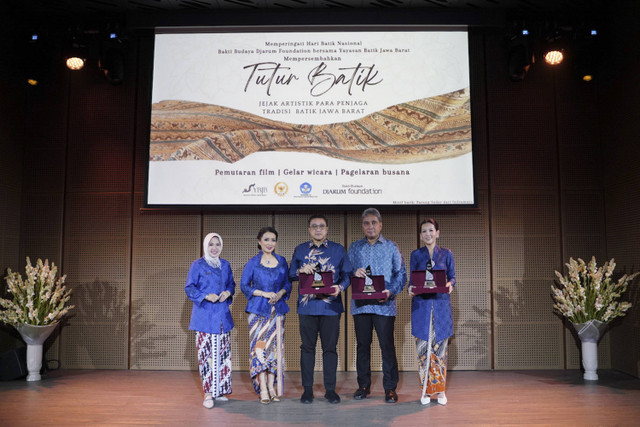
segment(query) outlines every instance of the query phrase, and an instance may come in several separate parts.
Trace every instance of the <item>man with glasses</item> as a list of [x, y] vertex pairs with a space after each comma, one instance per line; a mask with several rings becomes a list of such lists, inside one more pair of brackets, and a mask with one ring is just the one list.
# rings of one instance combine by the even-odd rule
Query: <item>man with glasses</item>
[[369, 268], [371, 276], [384, 276], [386, 298], [379, 300], [351, 300], [351, 311], [353, 317], [357, 348], [356, 363], [358, 387], [353, 397], [358, 400], [366, 398], [370, 394], [371, 378], [370, 356], [373, 330], [375, 328], [382, 355], [383, 385], [385, 392], [385, 402], [395, 404], [398, 400], [396, 389], [399, 378], [397, 360], [394, 341], [394, 322], [397, 314], [395, 296], [401, 292], [407, 280], [407, 273], [401, 253], [394, 242], [386, 239], [381, 235], [382, 225], [381, 215], [376, 208], [368, 208], [362, 214], [361, 218], [364, 237], [352, 243], [348, 251], [348, 256], [356, 277], [366, 278]]
[[336, 348], [339, 336], [341, 315], [344, 311], [341, 294], [349, 285], [350, 281], [351, 266], [343, 246], [327, 239], [328, 225], [326, 217], [322, 215], [312, 215], [308, 220], [308, 229], [311, 240], [296, 246], [290, 265], [289, 275], [291, 281], [298, 280], [298, 274], [303, 273], [312, 275], [317, 271], [333, 271], [333, 291], [329, 294], [304, 295], [299, 294], [298, 304], [299, 326], [302, 344], [300, 362], [302, 382], [304, 391], [300, 399], [302, 403], [313, 403], [313, 383], [317, 337], [320, 335], [322, 353], [325, 396], [329, 403], [340, 403], [340, 396], [335, 392], [338, 356]]

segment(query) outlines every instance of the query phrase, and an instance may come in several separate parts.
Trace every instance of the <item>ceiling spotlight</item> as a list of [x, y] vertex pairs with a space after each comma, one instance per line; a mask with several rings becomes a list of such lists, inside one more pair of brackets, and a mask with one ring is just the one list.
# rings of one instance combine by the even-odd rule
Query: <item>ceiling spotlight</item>
[[66, 58], [66, 66], [71, 70], [77, 71], [83, 68], [85, 64], [85, 59], [77, 56], [73, 56], [73, 57]]
[[552, 65], [558, 65], [562, 63], [564, 59], [564, 55], [562, 51], [560, 50], [548, 50], [544, 55], [544, 59], [547, 64]]
[[65, 48], [64, 53], [65, 63], [68, 69], [75, 71], [80, 70], [84, 67], [86, 61], [87, 55], [87, 48], [85, 44], [80, 38], [80, 34], [75, 34], [70, 36], [70, 39], [67, 46]]

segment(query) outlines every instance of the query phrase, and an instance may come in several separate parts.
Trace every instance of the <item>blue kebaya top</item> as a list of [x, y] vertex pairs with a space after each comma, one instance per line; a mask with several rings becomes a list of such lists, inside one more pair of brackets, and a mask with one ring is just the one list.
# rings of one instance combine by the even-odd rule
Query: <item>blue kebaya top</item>
[[254, 296], [253, 291], [258, 290], [276, 293], [285, 288], [286, 294], [275, 304], [276, 314], [282, 315], [290, 311], [286, 302], [289, 298], [292, 287], [288, 277], [288, 266], [284, 257], [274, 253], [278, 263], [275, 267], [271, 268], [263, 266], [260, 262], [262, 255], [262, 251], [245, 263], [241, 279], [241, 289], [248, 301], [245, 311], [248, 313], [253, 313], [269, 317], [272, 307], [268, 299], [260, 296]]
[[[229, 309], [236, 286], [229, 262], [220, 258], [220, 266], [215, 268], [209, 265], [203, 257], [193, 262], [188, 273], [185, 288], [186, 295], [193, 303], [192, 311], [189, 329], [213, 334], [227, 333], [235, 326]], [[211, 302], [205, 299], [206, 295], [211, 293], [219, 295], [226, 290], [232, 295], [223, 302]]]
[[[334, 284], [339, 286], [344, 290], [350, 285], [351, 266], [344, 247], [337, 243], [327, 240], [317, 247], [311, 240], [297, 246], [294, 251], [289, 271], [289, 279], [293, 281], [298, 280], [298, 271], [304, 264], [320, 264], [321, 271], [332, 271]], [[299, 294], [297, 312], [304, 315], [336, 315], [344, 312], [341, 294], [320, 298], [315, 295], [303, 295]]]
[[351, 311], [352, 315], [370, 313], [386, 316], [397, 316], [395, 296], [402, 291], [407, 281], [407, 275], [405, 265], [401, 254], [395, 242], [388, 240], [381, 235], [372, 246], [365, 237], [352, 243], [348, 251], [348, 255], [353, 271], [370, 266], [372, 275], [384, 275], [385, 288], [391, 292], [391, 296], [385, 303], [380, 303], [376, 300], [356, 301], [352, 299], [351, 304]]
[[[412, 335], [423, 340], [429, 340], [429, 331], [431, 310], [433, 309], [434, 328], [436, 335], [436, 341], [439, 342], [453, 335], [453, 320], [449, 293], [444, 293], [418, 294], [412, 298], [412, 314], [411, 318], [412, 330]], [[454, 258], [450, 250], [436, 245], [431, 258], [427, 246], [423, 247], [412, 252], [410, 260], [411, 270], [424, 270], [428, 260], [432, 259], [433, 269], [446, 269], [447, 281], [454, 286], [456, 282]]]

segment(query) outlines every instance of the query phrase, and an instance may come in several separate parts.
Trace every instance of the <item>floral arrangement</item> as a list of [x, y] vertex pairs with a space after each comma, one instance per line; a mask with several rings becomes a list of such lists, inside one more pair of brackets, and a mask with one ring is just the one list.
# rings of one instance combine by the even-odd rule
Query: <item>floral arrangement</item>
[[564, 276], [556, 270], [555, 273], [558, 279], [558, 286], [552, 286], [553, 298], [555, 302], [554, 307], [560, 314], [567, 318], [573, 323], [584, 323], [590, 320], [597, 320], [605, 323], [619, 316], [624, 316], [632, 304], [628, 302], [617, 301], [626, 290], [628, 285], [640, 272], [629, 275], [625, 274], [615, 284], [611, 278], [616, 265], [613, 258], [601, 267], [597, 268], [595, 256], [591, 260], [587, 265], [582, 259], [574, 260], [572, 257], [567, 265], [568, 269], [568, 275]]
[[22, 278], [21, 274], [8, 269], [8, 274], [5, 278], [8, 286], [8, 290], [13, 296], [13, 300], [4, 299], [0, 298], [0, 321], [15, 326], [21, 323], [40, 326], [54, 323], [58, 321], [75, 306], [66, 305], [70, 298], [71, 291], [64, 286], [66, 275], [56, 280], [57, 268], [52, 261], [50, 268], [48, 260], [43, 263], [41, 259], [37, 260], [36, 267], [32, 266], [30, 259], [26, 257], [26, 280]]

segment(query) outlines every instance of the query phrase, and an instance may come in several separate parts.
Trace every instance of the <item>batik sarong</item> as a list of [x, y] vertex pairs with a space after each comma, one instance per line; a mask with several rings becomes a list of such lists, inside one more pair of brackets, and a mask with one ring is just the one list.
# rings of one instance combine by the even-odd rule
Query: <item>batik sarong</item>
[[436, 335], [434, 327], [433, 313], [432, 311], [429, 332], [429, 340], [426, 341], [416, 337], [416, 349], [418, 357], [420, 384], [421, 389], [424, 387], [425, 373], [427, 382], [426, 395], [431, 395], [441, 392], [445, 392], [446, 386], [446, 374], [448, 338], [446, 338], [440, 342], [436, 342]]
[[[250, 344], [250, 372], [253, 386], [256, 393], [260, 392], [258, 376], [261, 372], [267, 371], [274, 374], [276, 378], [274, 386], [277, 385], [279, 378], [277, 364], [278, 351], [280, 351], [283, 371], [284, 373], [284, 315], [277, 316], [275, 310], [267, 317], [252, 313], [248, 315]], [[278, 350], [277, 327], [277, 321], [281, 321], [280, 335], [280, 347]], [[284, 390], [284, 384], [282, 384], [282, 390]]]
[[204, 393], [211, 393], [214, 398], [226, 395], [231, 394], [232, 390], [231, 383], [232, 370], [231, 359], [231, 346], [229, 333], [213, 334], [196, 331], [196, 343], [198, 354], [199, 371], [202, 383]]

